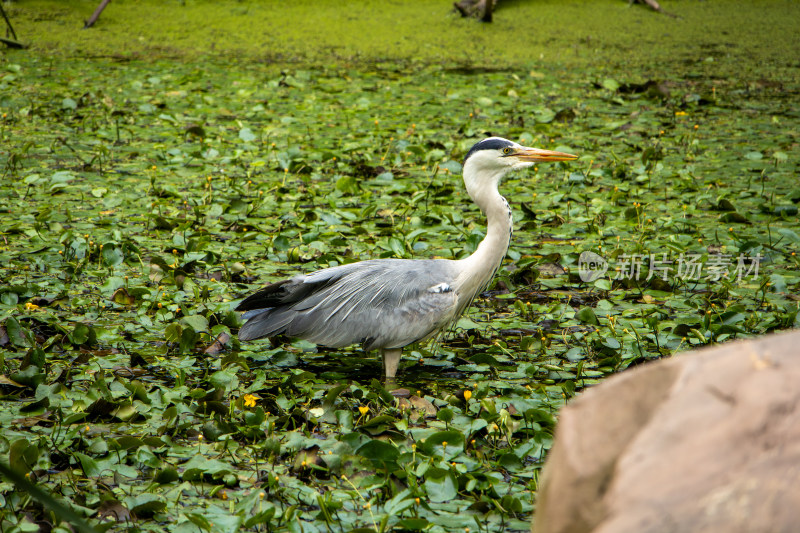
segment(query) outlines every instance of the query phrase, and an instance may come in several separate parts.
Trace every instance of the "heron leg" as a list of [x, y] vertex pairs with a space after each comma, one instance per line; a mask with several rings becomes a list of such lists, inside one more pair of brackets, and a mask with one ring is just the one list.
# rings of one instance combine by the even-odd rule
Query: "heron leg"
[[387, 380], [394, 380], [399, 365], [400, 357], [401, 359], [402, 348], [396, 349], [383, 349], [382, 352], [384, 375]]

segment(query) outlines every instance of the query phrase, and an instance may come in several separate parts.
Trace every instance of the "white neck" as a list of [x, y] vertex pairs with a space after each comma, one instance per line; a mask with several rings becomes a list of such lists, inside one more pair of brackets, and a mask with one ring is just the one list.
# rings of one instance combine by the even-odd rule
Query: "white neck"
[[509, 246], [513, 227], [511, 210], [506, 200], [499, 193], [497, 188], [500, 180], [511, 168], [497, 169], [490, 177], [484, 177], [479, 181], [475, 179], [476, 169], [470, 165], [464, 167], [464, 179], [469, 195], [487, 217], [487, 229], [486, 234], [474, 253], [461, 261], [463, 267], [455, 281], [454, 286], [461, 296], [471, 301], [475, 294], [486, 287], [502, 263]]

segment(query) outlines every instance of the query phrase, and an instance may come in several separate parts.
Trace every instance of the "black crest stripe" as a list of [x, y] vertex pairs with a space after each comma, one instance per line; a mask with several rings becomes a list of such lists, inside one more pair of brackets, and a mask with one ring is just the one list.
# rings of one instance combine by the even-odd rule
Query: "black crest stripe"
[[499, 150], [508, 146], [513, 146], [512, 142], [505, 139], [497, 138], [489, 138], [476, 143], [465, 156], [464, 163], [475, 153], [482, 150], [489, 150], [487, 149]]

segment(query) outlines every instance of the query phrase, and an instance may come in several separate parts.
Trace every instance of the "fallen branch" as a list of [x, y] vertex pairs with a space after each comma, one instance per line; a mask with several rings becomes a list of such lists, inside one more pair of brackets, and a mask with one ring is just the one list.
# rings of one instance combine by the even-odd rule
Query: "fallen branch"
[[661, 11], [661, 8], [659, 4], [656, 0], [629, 0], [629, 5], [637, 1], [646, 4], [656, 11]]
[[636, 2], [642, 3], [647, 5], [653, 9], [653, 10], [666, 15], [673, 17], [678, 17], [675, 15], [667, 12], [663, 10], [657, 0], [629, 0], [629, 6]]
[[24, 49], [28, 46], [24, 44], [17, 41], [5, 38], [0, 37], [0, 42], [1, 42], [10, 48], [20, 49]]
[[2, 39], [3, 42], [8, 45], [17, 48], [24, 48], [24, 46], [19, 43], [17, 36], [9, 19], [4, 9], [1, 0], [0, 2], [0, 13], [5, 21], [10, 32], [11, 36], [14, 40], [6, 39]]
[[100, 4], [96, 9], [89, 19], [85, 22], [84, 29], [91, 28], [97, 20], [104, 9], [109, 4], [111, 0], [102, 0]]
[[453, 4], [455, 8], [463, 17], [476, 16], [483, 22], [492, 22], [492, 13], [495, 5], [498, 0], [461, 0]]

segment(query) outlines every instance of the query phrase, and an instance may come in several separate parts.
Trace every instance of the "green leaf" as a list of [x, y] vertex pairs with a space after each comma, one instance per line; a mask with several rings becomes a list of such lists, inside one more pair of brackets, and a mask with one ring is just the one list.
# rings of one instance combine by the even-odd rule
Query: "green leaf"
[[11, 373], [9, 377], [13, 381], [18, 383], [35, 389], [37, 387], [44, 382], [47, 376], [42, 370], [44, 365], [40, 365], [33, 361], [30, 365], [19, 371]]
[[787, 289], [787, 285], [784, 277], [778, 273], [774, 273], [769, 276], [770, 282], [771, 290], [777, 293], [786, 293]]
[[616, 350], [620, 349], [621, 345], [617, 339], [612, 337], [607, 337], [603, 339], [603, 345], [611, 349]]
[[620, 88], [619, 82], [614, 79], [610, 78], [605, 78], [601, 83], [604, 88], [610, 91], [615, 92]]
[[239, 130], [238, 136], [241, 140], [245, 142], [251, 142], [256, 140], [256, 136], [249, 127], [244, 127]]
[[430, 501], [437, 503], [447, 502], [453, 499], [458, 495], [457, 488], [457, 484], [454, 476], [450, 471], [439, 468], [430, 468], [425, 474], [425, 480], [423, 485]]
[[348, 194], [356, 194], [358, 191], [358, 183], [354, 176], [341, 176], [336, 182], [335, 188], [339, 191]]
[[20, 474], [26, 474], [32, 470], [36, 465], [40, 453], [38, 447], [26, 439], [18, 439], [12, 443], [8, 450], [9, 464], [14, 471]]
[[780, 228], [776, 231], [787, 240], [790, 242], [796, 243], [800, 242], [800, 237], [797, 233], [790, 229], [786, 228]]
[[122, 263], [124, 259], [124, 255], [121, 249], [113, 243], [107, 243], [103, 245], [102, 254], [104, 264], [108, 267], [114, 267]]
[[428, 436], [418, 447], [426, 455], [442, 457], [447, 460], [451, 460], [463, 452], [465, 441], [464, 434], [460, 431], [454, 429], [450, 430], [436, 432]]
[[215, 387], [230, 391], [238, 387], [239, 383], [239, 379], [236, 372], [236, 368], [229, 367], [222, 370], [216, 371], [210, 376], [209, 380]]
[[167, 325], [164, 331], [164, 336], [166, 341], [175, 343], [180, 341], [182, 335], [183, 329], [181, 325], [177, 323], [172, 323]]
[[437, 413], [437, 419], [448, 423], [453, 421], [454, 414], [453, 410], [449, 408], [442, 408]]
[[720, 216], [719, 221], [726, 223], [749, 223], [749, 220], [744, 216], [739, 213], [735, 212], [727, 212]]
[[209, 521], [204, 515], [197, 513], [187, 513], [186, 516], [190, 521], [201, 529], [201, 530], [210, 531], [212, 530], [212, 525]]
[[590, 307], [582, 307], [575, 315], [576, 318], [581, 321], [588, 324], [599, 325], [599, 322], [595, 314], [594, 310]]
[[372, 434], [380, 434], [388, 428], [393, 426], [395, 419], [388, 415], [379, 415], [371, 419], [364, 423], [359, 427], [366, 430]]
[[339, 384], [339, 385], [332, 387], [325, 395], [322, 406], [325, 411], [331, 411], [334, 407], [336, 400], [341, 393], [349, 388], [349, 385], [345, 384]]
[[86, 476], [92, 478], [99, 476], [102, 472], [96, 460], [89, 456], [80, 452], [74, 452], [74, 454], [79, 460], [83, 471]]
[[274, 251], [284, 251], [288, 250], [291, 246], [289, 239], [283, 235], [278, 235], [274, 237], [272, 243]]
[[358, 448], [355, 453], [369, 460], [377, 466], [384, 467], [394, 467], [398, 458], [400, 453], [396, 447], [390, 443], [378, 440], [371, 440]]
[[96, 336], [93, 328], [85, 324], [76, 324], [73, 330], [69, 335], [70, 342], [74, 345], [78, 346], [83, 345], [91, 345], [96, 344]]
[[607, 291], [611, 290], [612, 288], [611, 281], [607, 279], [598, 279], [593, 282], [594, 287], [600, 290]]
[[422, 531], [429, 528], [430, 524], [427, 519], [421, 518], [404, 518], [398, 521], [398, 525], [404, 529], [412, 531]]
[[204, 332], [208, 332], [209, 328], [209, 324], [207, 319], [203, 316], [198, 314], [188, 315], [181, 318], [181, 322], [186, 326], [191, 327], [196, 333]]
[[157, 471], [153, 479], [156, 483], [163, 484], [168, 484], [173, 483], [179, 479], [180, 477], [176, 469], [169, 467]]
[[732, 202], [731, 202], [727, 199], [724, 198], [719, 201], [717, 205], [717, 209], [723, 211], [736, 211], [736, 209]]
[[184, 328], [181, 333], [179, 343], [179, 352], [183, 354], [192, 352], [199, 339], [199, 335], [191, 328]]
[[267, 509], [258, 512], [244, 522], [243, 526], [248, 529], [256, 528], [256, 526], [270, 523], [275, 515], [277, 509], [270, 503], [266, 501], [264, 505]]
[[162, 496], [150, 493], [142, 493], [135, 496], [130, 496], [124, 499], [125, 506], [134, 514], [141, 517], [151, 516], [158, 512], [163, 511], [167, 505]]
[[397, 494], [385, 503], [384, 510], [388, 515], [397, 516], [401, 514], [406, 510], [414, 506], [415, 502], [413, 494], [410, 489], [404, 489]]
[[[26, 476], [10, 468], [0, 461], [0, 474], [10, 479], [16, 488], [25, 492], [51, 512], [59, 519], [72, 525], [75, 529], [81, 533], [97, 533], [97, 530], [91, 526], [79, 516], [69, 507], [60, 501], [56, 499], [48, 492], [31, 483]], [[30, 531], [39, 531], [39, 525], [31, 523], [33, 527]], [[19, 526], [24, 525], [20, 522]]]
[[798, 214], [798, 207], [794, 205], [784, 205], [782, 206], [775, 206], [773, 212], [775, 214], [781, 216], [781, 215], [788, 216], [794, 216]]
[[14, 346], [21, 347], [28, 347], [30, 345], [24, 332], [18, 321], [13, 316], [9, 316], [4, 322], [3, 324], [10, 341]]

